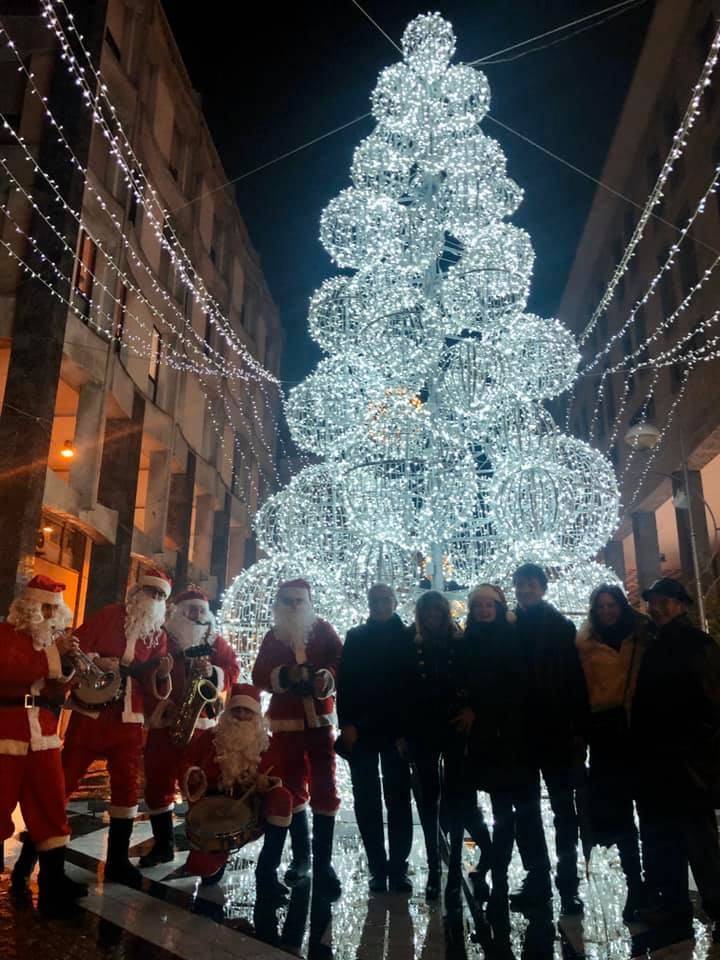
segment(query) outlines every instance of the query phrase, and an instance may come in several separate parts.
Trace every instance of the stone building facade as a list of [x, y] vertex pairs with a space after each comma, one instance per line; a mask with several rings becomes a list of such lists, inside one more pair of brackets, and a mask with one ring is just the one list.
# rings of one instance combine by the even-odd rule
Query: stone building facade
[[[623, 513], [616, 539], [607, 546], [606, 558], [634, 593], [662, 574], [679, 575], [691, 586], [695, 579], [683, 465], [687, 466], [693, 525], [704, 592], [709, 590], [720, 570], [716, 569], [716, 517], [720, 516], [720, 369], [718, 360], [697, 365], [682, 388], [686, 368], [680, 362], [654, 371], [648, 367], [628, 379], [622, 371], [606, 378], [596, 429], [592, 429], [602, 371], [634, 352], [647, 337], [657, 334], [638, 359], [656, 358], [686, 336], [720, 307], [720, 270], [714, 272], [667, 330], [661, 328], [720, 253], [720, 193], [713, 194], [654, 291], [593, 373], [581, 380], [570, 423], [576, 434], [609, 452], [621, 478]], [[640, 210], [655, 184], [712, 43], [720, 14], [718, 0], [658, 0], [636, 70], [600, 180], [627, 199], [598, 187], [560, 308], [560, 317], [580, 334], [597, 306], [638, 222]], [[584, 347], [584, 361], [604, 349], [625, 323], [637, 302], [644, 298], [649, 286], [713, 178], [720, 156], [720, 70], [716, 68], [685, 150], [667, 184], [664, 195], [611, 302]], [[634, 451], [625, 439], [629, 428], [645, 418], [665, 437], [652, 458], [649, 452]], [[698, 347], [711, 333], [695, 332], [687, 347]]]
[[[5, 610], [17, 584], [36, 571], [64, 579], [77, 621], [106, 603], [121, 598], [141, 567], [161, 563], [180, 585], [196, 581], [215, 599], [255, 553], [248, 519], [276, 479], [277, 388], [244, 375], [243, 347], [272, 374], [279, 375], [284, 335], [261, 268], [206, 125], [202, 111], [158, 0], [111, 0], [69, 4], [130, 144], [122, 149], [147, 179], [141, 203], [112, 154], [111, 144], [91, 115], [59, 54], [58, 44], [31, 1], [0, 0], [1, 22], [32, 75], [32, 84], [6, 49], [0, 60], [0, 110], [11, 128], [0, 129], [0, 383], [0, 446], [3, 463], [0, 505], [0, 610]], [[79, 164], [73, 166], [53, 135], [44, 107], [60, 122]], [[192, 293], [182, 274], [179, 244], [186, 251], [202, 295]], [[18, 133], [52, 183], [35, 171], [12, 131]], [[35, 240], [50, 262], [41, 261], [24, 232]], [[67, 210], [53, 195], [53, 183], [67, 202]], [[18, 257], [35, 270], [36, 277], [23, 270]], [[48, 229], [45, 213], [60, 230]]]

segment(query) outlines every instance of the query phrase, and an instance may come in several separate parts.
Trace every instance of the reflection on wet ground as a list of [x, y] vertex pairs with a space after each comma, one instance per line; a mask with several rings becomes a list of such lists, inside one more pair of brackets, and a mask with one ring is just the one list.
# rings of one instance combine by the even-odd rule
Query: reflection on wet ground
[[[592, 960], [625, 960], [648, 955], [663, 960], [705, 960], [711, 951], [708, 929], [699, 917], [692, 930], [652, 931], [640, 926], [628, 928], [621, 919], [626, 888], [616, 851], [594, 850], [587, 873], [581, 857], [578, 864], [585, 915], [579, 918], [559, 918], [559, 901], [529, 916], [509, 911], [507, 899], [492, 899], [483, 912], [466, 896], [448, 910], [441, 901], [427, 905], [422, 897], [426, 878], [420, 827], [416, 828], [410, 873], [416, 890], [412, 895], [369, 895], [365, 859], [350, 809], [343, 811], [339, 819], [334, 862], [343, 886], [343, 897], [334, 905], [313, 894], [310, 882], [295, 888], [288, 905], [274, 911], [255, 901], [254, 868], [260, 841], [235, 853], [220, 884], [206, 888], [181, 873], [186, 851], [182, 805], [177, 810], [176, 838], [178, 851], [175, 861], [147, 870], [142, 892], [101, 882], [106, 841], [105, 782], [103, 770], [95, 768], [71, 804], [73, 839], [68, 851], [69, 872], [94, 882], [89, 897], [73, 920], [53, 921], [38, 918], [31, 903], [16, 905], [5, 894], [8, 885], [3, 877], [0, 920], [11, 935], [0, 938], [0, 960], [20, 960], [39, 952], [54, 958], [155, 958], [186, 957], [190, 960], [268, 960], [290, 955], [321, 960], [430, 960], [488, 957], [492, 960], [545, 960], [586, 957]], [[132, 855], [137, 857], [149, 846], [150, 824], [143, 816], [134, 827]], [[518, 887], [524, 874], [516, 855], [511, 867], [510, 890]], [[13, 861], [19, 845], [13, 840], [6, 843], [6, 869]], [[553, 849], [552, 817], [546, 806], [544, 812], [549, 845]], [[472, 866], [476, 855], [470, 844], [465, 851], [466, 866]]]

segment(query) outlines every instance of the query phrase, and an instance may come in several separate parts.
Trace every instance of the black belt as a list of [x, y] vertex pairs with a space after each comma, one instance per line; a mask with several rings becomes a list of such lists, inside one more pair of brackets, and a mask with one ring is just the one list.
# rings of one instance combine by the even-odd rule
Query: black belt
[[26, 709], [37, 707], [55, 711], [62, 705], [54, 703], [47, 698], [29, 694], [17, 697], [12, 697], [0, 698], [0, 708], [11, 708], [22, 707]]

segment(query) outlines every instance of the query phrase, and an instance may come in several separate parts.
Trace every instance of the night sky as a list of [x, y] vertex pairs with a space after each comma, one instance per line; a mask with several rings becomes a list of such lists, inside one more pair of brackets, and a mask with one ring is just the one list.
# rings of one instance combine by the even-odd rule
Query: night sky
[[[197, 4], [166, 0], [166, 11], [194, 85], [202, 96], [203, 108], [229, 178], [240, 175], [369, 110], [369, 97], [381, 69], [399, 59], [399, 54], [349, 0], [323, 0], [313, 3], [258, 4], [251, 19], [243, 5], [209, 5], [202, 15]], [[483, 66], [492, 88], [491, 112], [507, 124], [592, 175], [599, 176], [652, 13], [653, 0], [641, 1], [628, 12], [554, 44], [557, 35], [506, 55], [520, 59]], [[326, 203], [347, 185], [354, 146], [372, 130], [370, 117], [329, 138], [238, 183], [237, 198], [288, 335], [283, 375], [290, 384], [306, 377], [321, 355], [307, 335], [307, 300], [323, 279], [337, 272], [318, 239], [319, 217]], [[500, 142], [508, 159], [508, 173], [525, 189], [525, 200], [512, 221], [530, 232], [537, 255], [530, 309], [547, 317], [556, 312], [595, 189], [593, 184], [486, 119], [482, 129]], [[405, 26], [415, 15], [436, 9], [452, 22], [458, 40], [455, 62], [474, 60], [611, 5], [609, 0], [450, 0], [437, 7], [407, 0], [363, 0], [362, 5], [398, 44]], [[621, 203], [608, 195], [606, 203]]]

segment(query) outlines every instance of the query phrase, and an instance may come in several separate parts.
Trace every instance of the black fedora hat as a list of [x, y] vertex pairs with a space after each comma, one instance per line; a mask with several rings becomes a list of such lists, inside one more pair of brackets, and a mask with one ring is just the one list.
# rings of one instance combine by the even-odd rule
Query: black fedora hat
[[653, 593], [691, 605], [693, 600], [681, 582], [672, 578], [660, 578], [651, 584], [642, 594], [642, 598], [647, 601]]

